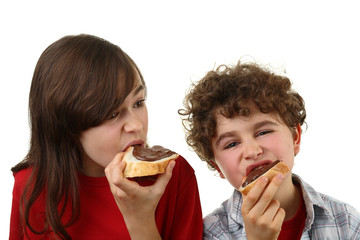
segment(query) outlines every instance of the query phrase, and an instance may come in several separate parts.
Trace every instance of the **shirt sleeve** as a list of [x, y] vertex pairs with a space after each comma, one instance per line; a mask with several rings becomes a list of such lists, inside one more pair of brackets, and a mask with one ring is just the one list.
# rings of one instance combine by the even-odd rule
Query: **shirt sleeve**
[[350, 238], [351, 240], [360, 239], [360, 213], [351, 206], [347, 205], [348, 216], [349, 226], [349, 232]]

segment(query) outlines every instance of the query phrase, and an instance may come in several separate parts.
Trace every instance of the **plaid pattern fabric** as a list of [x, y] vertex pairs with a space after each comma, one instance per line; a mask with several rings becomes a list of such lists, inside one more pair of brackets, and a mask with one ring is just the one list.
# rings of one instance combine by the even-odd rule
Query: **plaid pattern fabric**
[[[301, 239], [323, 240], [327, 239], [356, 240], [360, 240], [360, 213], [355, 209], [349, 205], [323, 194], [316, 192], [311, 186], [306, 183], [298, 176], [293, 173], [293, 181], [298, 182], [301, 186], [306, 207], [307, 216], [303, 233]], [[247, 239], [241, 214], [242, 196], [236, 189], [233, 194], [229, 199], [222, 203], [220, 207], [204, 218], [204, 230], [203, 239], [225, 240], [236, 239]]]

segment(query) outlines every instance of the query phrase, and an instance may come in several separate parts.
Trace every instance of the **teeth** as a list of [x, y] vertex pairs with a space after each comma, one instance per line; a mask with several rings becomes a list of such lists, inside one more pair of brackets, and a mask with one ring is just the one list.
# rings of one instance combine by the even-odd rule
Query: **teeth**
[[267, 163], [263, 165], [257, 167], [252, 170], [253, 171], [257, 169], [261, 168], [267, 165], [269, 165], [269, 163]]
[[259, 167], [255, 167], [252, 171], [254, 171], [262, 167], [263, 166], [257, 166]]

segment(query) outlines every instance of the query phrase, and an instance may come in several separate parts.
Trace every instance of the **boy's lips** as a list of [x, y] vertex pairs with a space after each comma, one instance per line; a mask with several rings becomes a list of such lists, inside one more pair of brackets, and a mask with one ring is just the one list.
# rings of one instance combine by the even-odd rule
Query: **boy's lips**
[[123, 152], [131, 146], [137, 145], [138, 146], [144, 146], [144, 141], [142, 140], [134, 140], [132, 141], [125, 145], [125, 146], [123, 150]]
[[263, 161], [258, 161], [253, 164], [249, 165], [246, 169], [246, 176], [248, 176], [250, 172], [256, 168], [264, 165], [270, 164], [274, 161], [268, 160], [261, 160]]

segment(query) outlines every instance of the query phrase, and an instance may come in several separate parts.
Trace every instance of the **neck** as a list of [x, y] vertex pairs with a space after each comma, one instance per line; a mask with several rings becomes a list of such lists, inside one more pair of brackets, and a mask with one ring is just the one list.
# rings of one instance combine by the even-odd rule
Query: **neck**
[[288, 174], [284, 180], [284, 181], [276, 194], [274, 198], [278, 200], [280, 203], [281, 208], [282, 208], [286, 211], [285, 221], [290, 219], [295, 216], [296, 213], [299, 207], [301, 194], [300, 193], [301, 190], [292, 182], [292, 178], [291, 174]]
[[86, 155], [84, 158], [83, 162], [83, 166], [80, 170], [81, 173], [87, 176], [94, 177], [101, 177], [105, 176], [104, 167], [101, 166], [91, 159]]

